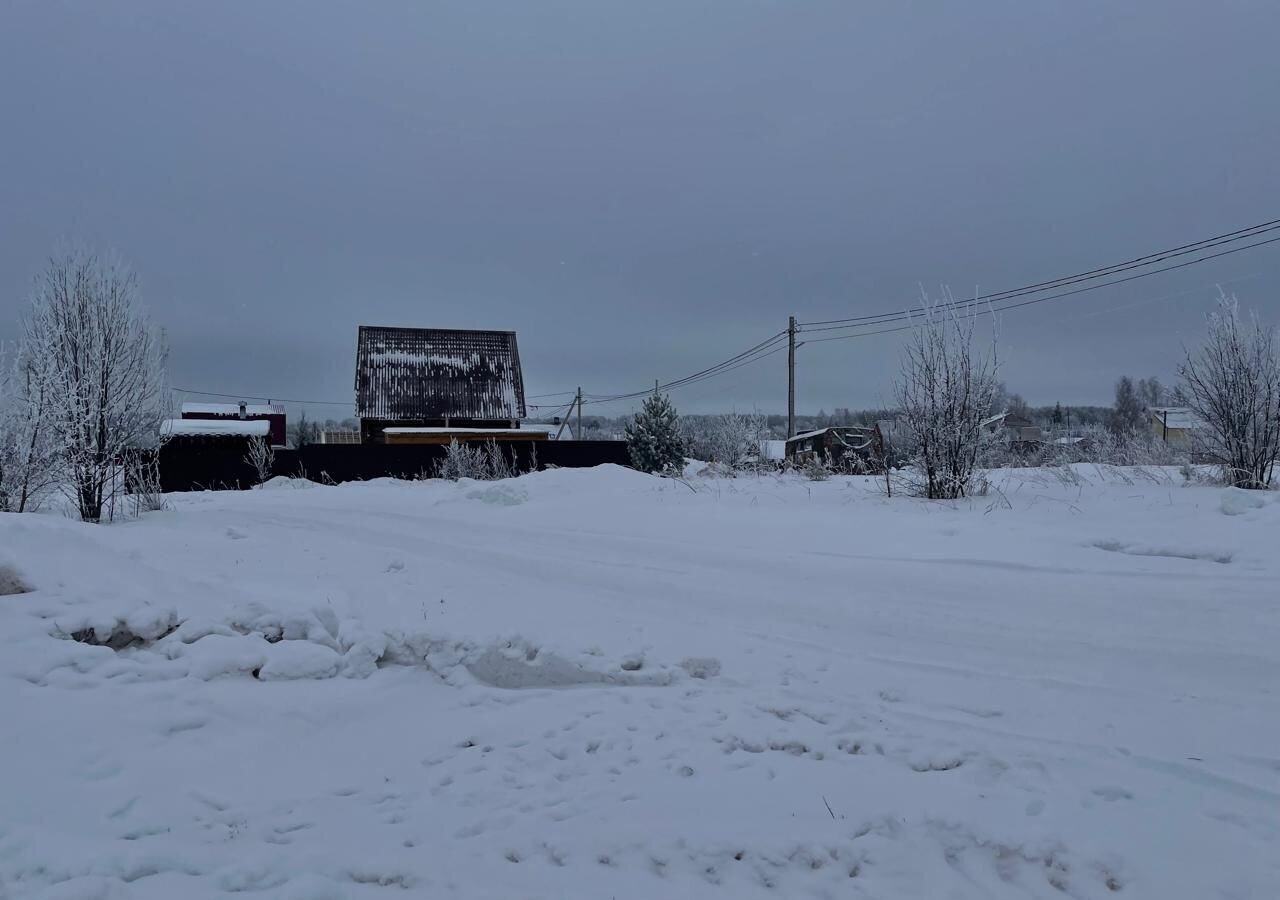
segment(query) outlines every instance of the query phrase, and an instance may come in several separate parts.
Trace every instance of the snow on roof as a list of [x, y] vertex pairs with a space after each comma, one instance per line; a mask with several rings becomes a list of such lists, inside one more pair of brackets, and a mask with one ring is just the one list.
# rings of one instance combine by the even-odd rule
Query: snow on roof
[[483, 434], [530, 433], [540, 433], [549, 434], [557, 430], [558, 426], [548, 425], [521, 424], [518, 428], [426, 427], [390, 427], [383, 429], [383, 433], [393, 435], [426, 434], [464, 434], [468, 433]]
[[[226, 403], [211, 403], [183, 402], [181, 406], [181, 412], [184, 416], [188, 414], [238, 416], [240, 412], [240, 404]], [[276, 404], [245, 404], [245, 415], [282, 415], [285, 411], [283, 406]]]
[[1205, 423], [1190, 409], [1183, 407], [1171, 407], [1167, 408], [1151, 408], [1151, 413], [1158, 423], [1172, 429], [1197, 430], [1205, 427]]
[[270, 423], [264, 420], [217, 419], [207, 420], [179, 419], [170, 419], [161, 422], [160, 435], [165, 436], [254, 436], [265, 437], [269, 435]]
[[809, 438], [826, 432], [829, 428], [822, 428], [805, 432], [799, 433], [788, 439], [784, 444], [788, 442]]

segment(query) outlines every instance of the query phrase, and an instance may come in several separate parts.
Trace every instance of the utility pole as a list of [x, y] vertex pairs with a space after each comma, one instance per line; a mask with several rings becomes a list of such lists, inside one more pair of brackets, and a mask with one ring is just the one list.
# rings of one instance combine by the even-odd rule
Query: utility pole
[[582, 422], [582, 390], [580, 386], [577, 389], [576, 399], [577, 409], [577, 422], [576, 439], [580, 441], [583, 439]]
[[793, 314], [790, 318], [787, 331], [788, 335], [788, 418], [787, 437], [790, 438], [796, 435], [795, 420], [795, 361], [796, 339], [796, 320]]

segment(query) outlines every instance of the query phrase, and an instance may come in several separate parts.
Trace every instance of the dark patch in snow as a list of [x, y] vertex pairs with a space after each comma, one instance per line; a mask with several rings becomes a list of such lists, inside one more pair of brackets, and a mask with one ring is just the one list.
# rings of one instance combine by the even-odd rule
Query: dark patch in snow
[[29, 593], [32, 589], [19, 575], [16, 569], [8, 565], [0, 565], [0, 596], [8, 596]]

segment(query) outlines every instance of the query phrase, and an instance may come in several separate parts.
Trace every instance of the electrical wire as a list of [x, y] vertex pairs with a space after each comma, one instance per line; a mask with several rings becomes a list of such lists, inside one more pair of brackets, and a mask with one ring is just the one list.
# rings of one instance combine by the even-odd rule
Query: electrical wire
[[[770, 354], [786, 336], [786, 331], [780, 331], [761, 342], [715, 365], [675, 380], [657, 385], [658, 391], [666, 391], [710, 378], [731, 370], [741, 364], [753, 362]], [[638, 391], [606, 395], [586, 395], [591, 402], [610, 402], [618, 400], [631, 399], [653, 393], [654, 388], [646, 388]]]
[[[1211, 255], [1110, 281], [1078, 288], [1067, 292], [1029, 299], [999, 307], [981, 308], [961, 314], [959, 318], [971, 318], [990, 313], [998, 313], [1031, 305], [1050, 301], [1132, 281], [1169, 271], [1185, 268], [1207, 261], [1280, 241], [1280, 236], [1247, 245], [1223, 250]], [[823, 338], [806, 338], [804, 343], [818, 343], [879, 335], [910, 330], [919, 326], [915, 323], [892, 328], [846, 334]], [[916, 313], [903, 318], [909, 319], [922, 314]], [[948, 305], [942, 305], [942, 310], [949, 310]], [[818, 331], [835, 329], [814, 329]]]
[[288, 398], [258, 396], [243, 394], [233, 394], [202, 391], [178, 387], [172, 387], [174, 391], [185, 394], [239, 400], [257, 400], [265, 402], [308, 404], [313, 405], [355, 406], [355, 400], [345, 401], [311, 400], [292, 399]]
[[[1122, 262], [1017, 288], [986, 294], [944, 306], [962, 307], [985, 303], [993, 303], [1106, 277], [1148, 266], [1167, 260], [1254, 238], [1280, 229], [1280, 219], [1277, 219], [1146, 255]], [[799, 327], [808, 331], [835, 330], [842, 327], [858, 327], [854, 324], [877, 325], [909, 317], [913, 314], [911, 310], [893, 310], [837, 319], [798, 323]], [[1223, 254], [1215, 254], [1203, 258], [1210, 259]]]

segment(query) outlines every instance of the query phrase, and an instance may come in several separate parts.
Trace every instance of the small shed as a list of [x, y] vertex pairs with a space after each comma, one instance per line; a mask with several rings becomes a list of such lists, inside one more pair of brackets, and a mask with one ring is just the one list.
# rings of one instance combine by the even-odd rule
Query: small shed
[[268, 424], [267, 436], [272, 446], [283, 447], [286, 443], [286, 412], [283, 406], [278, 404], [252, 404], [242, 401], [236, 404], [228, 403], [199, 403], [189, 402], [181, 404], [181, 421], [237, 421], [264, 422]]
[[1020, 414], [1006, 412], [990, 417], [982, 422], [982, 426], [992, 434], [1000, 436], [1011, 448], [1030, 449], [1047, 442], [1046, 433], [1028, 418]]
[[837, 471], [853, 474], [883, 471], [884, 457], [884, 443], [877, 426], [832, 426], [799, 434], [787, 440], [785, 446], [785, 456], [787, 461], [796, 466], [804, 466], [816, 461], [823, 463]]

